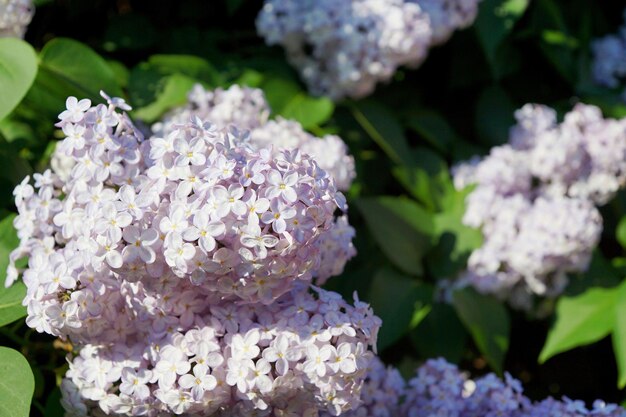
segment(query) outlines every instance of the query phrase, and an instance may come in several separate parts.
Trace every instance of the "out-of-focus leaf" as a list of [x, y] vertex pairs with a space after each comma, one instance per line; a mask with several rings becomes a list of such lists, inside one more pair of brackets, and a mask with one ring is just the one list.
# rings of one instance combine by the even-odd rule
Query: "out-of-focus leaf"
[[275, 77], [265, 81], [261, 86], [271, 107], [273, 114], [283, 116], [284, 118], [296, 120], [306, 129], [318, 126], [324, 123], [331, 117], [334, 110], [334, 105], [332, 101], [324, 97], [318, 98], [310, 96], [304, 91], [294, 82], [288, 79]]
[[25, 96], [35, 79], [37, 71], [37, 59], [36, 54], [32, 47], [27, 43], [21, 40], [14, 38], [0, 38], [0, 121], [9, 114], [20, 102]]
[[[526, 10], [531, 0], [486, 0], [481, 3], [479, 14], [474, 25], [486, 56], [491, 65], [495, 70], [496, 56], [499, 48], [503, 41], [513, 28], [517, 20], [519, 20]], [[498, 76], [497, 72], [493, 75]]]
[[610, 333], [615, 323], [614, 309], [619, 289], [619, 287], [610, 289], [600, 288], [593, 288], [575, 297], [562, 296], [556, 304], [556, 320], [550, 331], [546, 342], [539, 356], [539, 362], [543, 363], [555, 355], [573, 348], [600, 340]]
[[99, 90], [103, 90], [111, 96], [122, 96], [123, 92], [116, 80], [114, 72], [103, 58], [87, 46], [75, 40], [64, 38], [55, 38], [46, 44], [40, 54], [40, 71], [54, 76], [58, 83], [62, 83], [82, 97], [100, 100]]
[[626, 249], [626, 216], [625, 215], [620, 221], [616, 229], [616, 237], [622, 248]]
[[414, 165], [400, 165], [393, 167], [393, 174], [405, 188], [409, 192], [430, 211], [436, 211], [439, 206], [439, 201], [442, 196], [442, 183], [449, 182], [449, 169], [446, 163], [438, 154], [427, 148], [419, 146], [413, 149], [411, 160], [414, 161]]
[[356, 102], [352, 109], [353, 114], [356, 120], [370, 137], [379, 145], [392, 161], [398, 164], [410, 166], [415, 165], [411, 157], [411, 150], [409, 146], [402, 127], [393, 114], [386, 108], [380, 104], [370, 100]]
[[626, 320], [623, 319], [626, 317], [626, 285], [621, 285], [616, 295], [614, 315], [614, 325], [612, 337], [613, 349], [618, 367], [618, 385], [620, 389], [626, 387]]
[[484, 89], [477, 101], [475, 113], [475, 126], [480, 139], [487, 145], [492, 146], [500, 145], [508, 141], [509, 129], [515, 122], [513, 115], [516, 109], [515, 105], [505, 90], [498, 86], [494, 85]]
[[74, 96], [78, 98], [88, 98], [95, 102], [102, 102], [103, 100], [99, 93], [101, 89], [111, 96], [122, 96], [123, 94], [115, 73], [104, 59], [86, 45], [74, 40], [63, 38], [55, 38], [46, 44], [40, 53], [39, 68], [35, 82], [24, 100], [25, 104], [33, 109], [42, 116], [53, 120], [65, 107], [65, 102], [68, 96]]
[[506, 308], [499, 302], [491, 297], [480, 294], [469, 288], [453, 292], [453, 304], [459, 317], [471, 334], [477, 346], [490, 365], [497, 373], [502, 374], [503, 370], [503, 364], [509, 343], [510, 321]]
[[164, 84], [161, 91], [156, 92], [156, 100], [148, 105], [137, 109], [133, 112], [134, 116], [148, 122], [153, 122], [165, 112], [170, 109], [176, 106], [185, 104], [187, 100], [187, 94], [196, 82], [194, 79], [178, 74], [174, 74], [164, 79]]
[[4, 347], [0, 347], [0, 375], [4, 376], [0, 380], [0, 415], [9, 417], [28, 417], [30, 414], [30, 405], [34, 390], [34, 378], [30, 366], [24, 357], [18, 352], [12, 349]]
[[107, 62], [109, 66], [113, 72], [116, 78], [116, 80], [121, 87], [127, 87], [129, 82], [130, 72], [128, 68], [124, 64], [119, 61], [113, 60], [108, 60]]
[[412, 278], [397, 272], [390, 268], [383, 268], [375, 274], [370, 290], [369, 299], [374, 310], [384, 323], [378, 335], [378, 349], [382, 351], [403, 337], [408, 331], [413, 322], [415, 311], [421, 311], [425, 304], [429, 304], [432, 299], [432, 287], [424, 284], [420, 284]]
[[433, 230], [432, 216], [415, 202], [405, 198], [383, 197], [356, 200], [357, 207], [363, 215], [370, 231], [383, 252], [398, 268], [411, 275], [421, 275], [423, 271], [422, 260], [425, 253], [430, 250]]
[[[9, 288], [4, 288], [4, 282], [0, 282], [0, 327], [11, 323], [27, 315], [26, 307], [22, 306], [22, 301], [26, 295], [26, 287], [21, 281], [15, 283]], [[3, 273], [2, 276], [7, 275]]]
[[104, 38], [104, 42], [103, 46], [106, 51], [111, 52], [117, 51], [122, 49], [131, 50], [139, 50], [148, 48], [154, 45], [158, 40], [158, 31], [148, 18], [142, 15], [130, 14], [116, 16], [110, 20]]
[[45, 414], [44, 412], [45, 417], [62, 417], [65, 415], [65, 411], [60, 403], [61, 397], [61, 393], [59, 388], [55, 388], [49, 395], [46, 401], [45, 406]]
[[215, 86], [220, 85], [223, 81], [222, 77], [217, 69], [206, 60], [196, 56], [188, 55], [154, 55], [149, 58], [148, 63], [150, 66], [163, 75], [181, 74], [202, 82], [210, 86]]
[[450, 151], [452, 146], [460, 140], [452, 128], [444, 118], [439, 114], [433, 111], [421, 111], [411, 115], [407, 122], [407, 126], [416, 132], [428, 142], [432, 146], [446, 156]]
[[232, 15], [236, 13], [241, 7], [244, 3], [244, 0], [227, 0], [226, 3], [227, 11], [229, 15]]
[[443, 357], [447, 360], [453, 363], [458, 363], [465, 348], [465, 344], [467, 339], [467, 333], [453, 308], [447, 304], [437, 303], [432, 305], [429, 313], [410, 333], [412, 342], [415, 347], [422, 357]]

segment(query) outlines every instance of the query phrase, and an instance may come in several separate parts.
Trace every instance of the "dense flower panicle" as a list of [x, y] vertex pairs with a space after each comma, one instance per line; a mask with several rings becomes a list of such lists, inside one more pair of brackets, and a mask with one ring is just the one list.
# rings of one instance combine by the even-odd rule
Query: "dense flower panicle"
[[[345, 205], [344, 197], [335, 190], [334, 182], [312, 159], [296, 150], [272, 154], [267, 149], [253, 150], [246, 145], [246, 135], [233, 128], [220, 130], [198, 121], [181, 125], [164, 137], [153, 137], [144, 142], [126, 116], [115, 111], [115, 104], [91, 107], [89, 101], [70, 98], [59, 125], [68, 137], [59, 145], [59, 152], [75, 160], [68, 179], [64, 182], [51, 170], [35, 175], [35, 187], [26, 180], [14, 191], [19, 214], [14, 222], [22, 243], [11, 255], [12, 262], [29, 255], [29, 268], [23, 273], [29, 292], [25, 301], [31, 313], [31, 325], [56, 335], [86, 336], [76, 315], [80, 313], [68, 299], [79, 296], [88, 287], [96, 299], [105, 290], [103, 283], [125, 281], [142, 282], [167, 274], [202, 285], [221, 296], [252, 302], [269, 303], [290, 289], [294, 280], [310, 281], [320, 268], [320, 260], [329, 241], [345, 246], [345, 221], [337, 222], [334, 215], [336, 209]], [[8, 285], [17, 277], [17, 271], [11, 263], [7, 280]], [[323, 279], [328, 277], [328, 266], [323, 266]], [[335, 224], [343, 229], [333, 234]]]
[[430, 359], [417, 369], [414, 377], [405, 383], [398, 370], [392, 367], [385, 368], [380, 359], [375, 358], [370, 365], [361, 393], [362, 405], [342, 415], [350, 417], [555, 417], [608, 416], [613, 417], [626, 417], [626, 410], [616, 404], [607, 404], [597, 399], [589, 410], [584, 403], [564, 397], [561, 401], [550, 398], [537, 402], [533, 402], [523, 394], [523, 388], [520, 382], [507, 373], [503, 380], [491, 373], [476, 379], [470, 379], [467, 373], [459, 370], [457, 366], [449, 363], [442, 359]]
[[16, 37], [23, 38], [27, 28], [33, 17], [35, 9], [32, 0], [0, 0], [0, 37]]
[[335, 218], [335, 212], [345, 210], [345, 197], [335, 189], [334, 180], [312, 159], [295, 148], [281, 151], [250, 145], [250, 133], [233, 125], [218, 127], [198, 118], [167, 125], [167, 132], [145, 139], [122, 110], [130, 109], [123, 100], [102, 95], [108, 103], [91, 106], [91, 102], [70, 97], [57, 125], [67, 137], [57, 146], [52, 169], [25, 179], [13, 192], [19, 213], [14, 222], [21, 244], [10, 256], [7, 286], [19, 276], [15, 261], [28, 256], [28, 267], [22, 274], [26, 287], [27, 324], [38, 331], [70, 339], [79, 354], [72, 360], [64, 387], [64, 405], [70, 415], [242, 415], [315, 415], [319, 409], [335, 415], [359, 405], [359, 394], [381, 322], [366, 304], [356, 300], [353, 308], [337, 294], [308, 286], [313, 278], [319, 283], [342, 270], [346, 259], [355, 254], [351, 242], [354, 232], [344, 215]]
[[[116, 416], [146, 415], [155, 416], [163, 412], [193, 416], [314, 415], [320, 410], [334, 416], [358, 405], [362, 383], [372, 358], [371, 351], [380, 323], [367, 305], [357, 300], [352, 308], [337, 294], [318, 289], [312, 294], [305, 288], [300, 288], [280, 298], [271, 305], [234, 305], [229, 302], [205, 304], [203, 298], [187, 293], [185, 302], [194, 306], [195, 319], [185, 324], [182, 316], [175, 320], [168, 320], [163, 331], [130, 337], [112, 346], [86, 345], [71, 362], [66, 381], [62, 386], [65, 408], [73, 415], [86, 416], [97, 410]], [[138, 320], [146, 321], [143, 326], [155, 325], [155, 317], [150, 315], [149, 296], [136, 297]], [[172, 304], [172, 310], [183, 309], [180, 299]]]
[[270, 109], [262, 90], [234, 85], [227, 89], [206, 90], [200, 85], [196, 85], [189, 94], [187, 106], [175, 109], [166, 114], [163, 119], [151, 128], [156, 135], [166, 136], [181, 123], [185, 123], [195, 116], [219, 126], [235, 125], [238, 129], [251, 131], [248, 145], [256, 149], [271, 147], [273, 158], [284, 150], [300, 149], [302, 153], [310, 155], [335, 181], [337, 188], [342, 191], [348, 190], [356, 175], [354, 158], [350, 155], [347, 146], [338, 136], [328, 135], [318, 138], [305, 131], [298, 122], [280, 118], [269, 120]]
[[[592, 73], [595, 81], [599, 85], [614, 89], [624, 87], [624, 81], [626, 81], [626, 9], [623, 14], [625, 22], [619, 29], [617, 33], [608, 35], [593, 41], [591, 46], [593, 57]], [[626, 101], [626, 88], [622, 91], [623, 100]]]
[[337, 100], [347, 95], [358, 99], [371, 93], [378, 82], [389, 81], [399, 66], [405, 65], [416, 67], [422, 63], [432, 45], [444, 42], [454, 30], [468, 26], [476, 17], [478, 0], [324, 0], [320, 1], [266, 0], [257, 20], [257, 30], [269, 45], [279, 45], [284, 46], [288, 60], [299, 70], [301, 76], [314, 95], [325, 95]]
[[602, 218], [596, 206], [607, 203], [626, 182], [626, 120], [604, 119], [598, 107], [579, 104], [559, 124], [554, 109], [538, 105], [527, 105], [516, 112], [517, 125], [512, 128], [509, 143], [492, 149], [489, 155], [482, 159], [477, 158], [453, 168], [455, 185], [459, 189], [472, 184], [478, 185], [467, 197], [464, 224], [481, 229], [485, 238], [483, 246], [472, 253], [469, 259], [467, 273], [462, 276], [459, 285], [471, 284], [482, 292], [495, 294], [510, 301], [518, 307], [529, 308], [532, 294], [557, 296], [567, 283], [567, 273], [585, 271], [602, 232]]

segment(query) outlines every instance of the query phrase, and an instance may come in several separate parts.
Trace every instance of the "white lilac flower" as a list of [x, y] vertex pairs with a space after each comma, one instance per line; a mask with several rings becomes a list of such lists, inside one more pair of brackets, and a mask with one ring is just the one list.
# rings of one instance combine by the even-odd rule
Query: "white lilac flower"
[[371, 93], [378, 82], [389, 81], [399, 66], [417, 67], [423, 62], [431, 46], [445, 42], [455, 30], [467, 27], [473, 22], [477, 14], [478, 0], [327, 0], [309, 1], [287, 0], [266, 0], [257, 20], [257, 31], [265, 40], [268, 45], [280, 45], [284, 47], [288, 59], [299, 71], [301, 76], [313, 94], [329, 96], [335, 100], [347, 96], [359, 98]]
[[[247, 133], [233, 125], [216, 127], [196, 118], [172, 128], [164, 137], [143, 138], [117, 106], [129, 108], [123, 101], [105, 96], [107, 103], [90, 107], [90, 102], [69, 98], [58, 127], [71, 134], [55, 151], [74, 161], [63, 180], [53, 169], [27, 178], [13, 192], [19, 213], [14, 222], [21, 243], [10, 257], [7, 286], [21, 275], [26, 286], [27, 324], [38, 331], [70, 339], [79, 355], [71, 358], [62, 401], [70, 415], [237, 415], [246, 416], [261, 412], [306, 414], [321, 409], [337, 414], [357, 406], [359, 394], [381, 322], [362, 301], [350, 306], [337, 294], [309, 286], [313, 278], [324, 279], [343, 268], [343, 263], [322, 267], [329, 256], [324, 240], [349, 245], [352, 235], [345, 217], [335, 218], [335, 211], [345, 209], [345, 198], [337, 190], [333, 179], [309, 156], [295, 149], [281, 151], [249, 146]], [[309, 373], [306, 352], [315, 348], [323, 352], [325, 360]], [[14, 263], [27, 256], [28, 267], [20, 272]], [[84, 140], [77, 146], [76, 131]]]
[[33, 17], [35, 9], [32, 0], [0, 0], [0, 37], [16, 37], [23, 38], [27, 28]]
[[[352, 307], [334, 294], [317, 288], [311, 294], [304, 285], [283, 296], [271, 305], [241, 305], [231, 310], [238, 327], [228, 326], [223, 315], [212, 314], [222, 305], [227, 308], [232, 303], [219, 301], [188, 283], [181, 284], [177, 290], [186, 294], [186, 299], [213, 300], [211, 306], [204, 303], [194, 322], [186, 326], [173, 310], [161, 310], [173, 319], [169, 331], [159, 334], [147, 331], [154, 316], [146, 313], [155, 296], [159, 296], [160, 283], [144, 286], [131, 284], [137, 314], [135, 334], [111, 346], [99, 345], [85, 345], [77, 356], [72, 359], [63, 387], [64, 405], [69, 412], [77, 408], [93, 413], [110, 410], [111, 404], [128, 403], [129, 408], [118, 408], [113, 414], [117, 416], [142, 415], [146, 407], [156, 413], [168, 413], [203, 416], [253, 415], [262, 410], [273, 411], [277, 416], [288, 410], [302, 416], [308, 410], [335, 410], [342, 413], [358, 405], [361, 388], [373, 356], [371, 351], [380, 322], [367, 306]], [[300, 335], [300, 328], [306, 323], [290, 324], [290, 307], [305, 300], [310, 305], [305, 321], [316, 321], [331, 305], [344, 316], [344, 323], [353, 329], [352, 337], [343, 332], [324, 341]], [[272, 328], [262, 339], [261, 328]], [[322, 320], [321, 327], [329, 329], [332, 325]], [[172, 295], [178, 305], [182, 302], [176, 293]], [[364, 322], [360, 327], [357, 320]]]
[[[270, 109], [262, 90], [234, 85], [227, 89], [206, 90], [200, 85], [196, 85], [189, 94], [187, 106], [173, 110], [165, 115], [163, 120], [153, 125], [152, 130], [158, 138], [151, 151], [151, 158], [160, 159], [165, 152], [172, 152], [173, 144], [169, 135], [176, 127], [189, 122], [190, 118], [197, 117], [218, 126], [235, 125], [238, 129], [250, 131], [248, 145], [258, 149], [272, 147], [274, 157], [284, 149], [299, 149], [302, 153], [311, 155], [321, 169], [334, 178], [337, 188], [341, 191], [348, 190], [356, 174], [354, 159], [348, 152], [347, 146], [338, 136], [328, 135], [318, 138], [306, 132], [298, 122], [283, 119], [269, 120]], [[263, 164], [257, 163], [244, 168], [240, 182], [246, 188], [251, 181], [259, 181]]]
[[549, 107], [529, 104], [516, 112], [517, 124], [511, 130], [509, 143], [492, 149], [485, 158], [476, 158], [453, 169], [455, 186], [460, 189], [474, 183], [477, 187], [468, 195], [463, 221], [468, 226], [481, 228], [485, 239], [483, 245], [470, 255], [467, 271], [457, 284], [473, 286], [483, 293], [492, 293], [521, 308], [530, 308], [533, 295], [557, 296], [567, 284], [567, 274], [585, 271], [602, 232], [602, 219], [596, 206], [606, 204], [626, 183], [626, 120], [605, 119], [597, 107], [580, 104], [566, 114], [562, 123], [557, 123], [556, 112]]
[[[626, 417], [626, 410], [616, 404], [607, 404], [597, 399], [589, 409], [582, 401], [575, 401], [565, 397], [560, 401], [551, 398], [538, 402], [533, 402], [523, 395], [523, 389], [521, 383], [506, 372], [503, 380], [493, 374], [488, 374], [474, 380], [469, 378], [468, 374], [442, 359], [429, 359], [415, 371], [415, 376], [406, 383], [395, 368], [386, 366], [376, 357], [370, 364], [362, 391], [362, 402], [360, 406], [341, 415], [348, 417], [431, 417], [435, 416], [480, 417], [545, 417], [549, 416], [570, 417], [599, 416]], [[328, 413], [321, 412], [321, 417], [329, 417]]]

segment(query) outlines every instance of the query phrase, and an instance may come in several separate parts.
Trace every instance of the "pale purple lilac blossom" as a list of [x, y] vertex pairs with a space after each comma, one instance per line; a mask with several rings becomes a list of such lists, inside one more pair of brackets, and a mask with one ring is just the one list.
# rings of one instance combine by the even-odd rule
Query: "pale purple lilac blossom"
[[28, 26], [32, 19], [35, 11], [35, 8], [31, 0], [0, 0], [0, 37], [14, 37], [23, 38]]
[[[108, 103], [91, 106], [91, 102], [70, 97], [57, 125], [68, 135], [56, 148], [64, 178], [51, 170], [26, 178], [13, 192], [19, 213], [14, 222], [21, 244], [11, 253], [6, 286], [22, 275], [26, 287], [27, 324], [32, 328], [71, 341], [79, 355], [70, 359], [70, 370], [63, 385], [64, 403], [69, 415], [250, 415], [267, 413], [304, 415], [323, 409], [335, 415], [358, 405], [359, 393], [381, 323], [366, 304], [356, 300], [353, 308], [338, 295], [308, 285], [315, 276], [319, 282], [337, 271], [338, 265], [320, 265], [328, 261], [329, 239], [344, 242], [353, 237], [345, 217], [335, 217], [335, 211], [345, 211], [345, 197], [335, 189], [334, 181], [315, 161], [295, 148], [279, 152], [267, 148], [249, 146], [249, 133], [234, 126], [216, 126], [198, 118], [171, 127], [169, 133], [145, 140], [125, 113], [117, 111], [130, 109], [122, 100], [102, 95]], [[28, 268], [19, 272], [14, 262], [27, 256]]]
[[377, 357], [371, 364], [362, 391], [362, 406], [343, 414], [348, 417], [554, 417], [573, 417], [596, 416], [626, 417], [626, 411], [617, 405], [605, 403], [599, 400], [594, 402], [591, 408], [587, 408], [583, 401], [575, 401], [565, 397], [560, 401], [550, 398], [535, 403], [523, 395], [522, 384], [507, 373], [502, 380], [494, 374], [488, 374], [473, 380], [455, 366], [442, 359], [430, 359], [417, 369], [414, 377], [406, 384], [397, 370], [392, 367], [385, 367]]
[[469, 26], [477, 16], [478, 0], [323, 0], [316, 1], [284, 0], [267, 0], [257, 18], [257, 31], [265, 40], [268, 45], [280, 45], [285, 49], [288, 60], [297, 68], [312, 94], [329, 96], [333, 99], [340, 99], [345, 96], [360, 98], [370, 94], [378, 82], [389, 81], [399, 66], [417, 67], [423, 62], [431, 46], [445, 42], [454, 30]]
[[626, 10], [624, 10], [624, 17], [625, 23], [618, 29], [617, 33], [607, 35], [592, 42], [591, 47], [593, 55], [592, 74], [595, 82], [599, 85], [613, 89], [623, 89], [621, 94], [624, 101], [626, 101], [626, 89], [624, 84], [626, 81]]
[[459, 165], [453, 169], [455, 185], [460, 189], [474, 183], [477, 187], [467, 196], [464, 223], [481, 229], [485, 238], [484, 244], [470, 255], [467, 272], [461, 278], [459, 285], [471, 285], [484, 293], [492, 293], [511, 302], [514, 306], [530, 309], [533, 295], [554, 296], [560, 294], [567, 283], [567, 274], [585, 271], [602, 232], [602, 219], [596, 206], [606, 204], [626, 182], [626, 120], [605, 119], [597, 107], [579, 104], [566, 115], [562, 123], [557, 122], [556, 112], [549, 107], [529, 104], [516, 112], [517, 124], [512, 128], [508, 144], [493, 148], [488, 156]]
[[234, 85], [226, 89], [205, 90], [199, 83], [189, 92], [187, 105], [168, 112], [161, 121], [153, 125], [152, 129], [155, 134], [163, 136], [170, 132], [178, 124], [187, 122], [190, 118], [195, 116], [219, 126], [233, 125], [240, 129], [250, 131], [250, 146], [257, 148], [272, 147], [274, 156], [284, 149], [300, 149], [302, 153], [310, 155], [334, 180], [338, 190], [347, 191], [356, 175], [354, 159], [342, 139], [335, 135], [328, 135], [318, 138], [305, 131], [298, 122], [281, 118], [269, 120], [270, 109], [262, 90]]

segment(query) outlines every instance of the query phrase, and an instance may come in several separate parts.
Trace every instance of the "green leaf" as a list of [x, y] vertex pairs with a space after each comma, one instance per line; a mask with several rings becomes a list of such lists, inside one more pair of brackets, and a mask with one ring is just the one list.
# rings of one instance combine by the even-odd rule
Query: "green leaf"
[[499, 48], [516, 23], [525, 12], [531, 0], [484, 0], [480, 6], [480, 11], [475, 23], [476, 30], [485, 54], [493, 69], [495, 69], [496, 57]]
[[6, 116], [19, 104], [26, 94], [34, 81], [37, 71], [37, 59], [36, 54], [32, 47], [27, 43], [19, 39], [13, 38], [0, 38], [0, 92], [0, 121]]
[[412, 275], [419, 275], [423, 274], [422, 259], [425, 253], [430, 250], [433, 230], [432, 218], [430, 214], [414, 202], [406, 198], [386, 197], [377, 197], [357, 200], [356, 203], [359, 210], [363, 215], [368, 227], [383, 253], [401, 270]]
[[324, 123], [332, 116], [335, 107], [332, 101], [325, 97], [317, 98], [310, 96], [304, 91], [294, 82], [288, 79], [274, 77], [267, 80], [261, 85], [274, 115], [279, 115], [285, 118], [298, 121], [306, 130]]
[[475, 122], [476, 129], [480, 139], [489, 146], [500, 145], [504, 143], [508, 140], [509, 132], [510, 127], [515, 124], [514, 115], [517, 106], [513, 102], [505, 90], [495, 84], [485, 89], [480, 95], [476, 103]]
[[82, 97], [87, 97], [100, 100], [99, 90], [103, 90], [111, 96], [122, 96], [123, 93], [118, 83], [114, 72], [104, 59], [89, 47], [77, 41], [66, 38], [55, 38], [46, 44], [40, 54], [40, 70], [54, 77], [58, 82], [62, 83]]
[[223, 82], [222, 77], [217, 69], [206, 60], [196, 56], [188, 55], [153, 55], [148, 59], [148, 64], [157, 71], [164, 75], [181, 74], [202, 82], [210, 86], [217, 86]]
[[556, 304], [556, 320], [548, 334], [547, 340], [539, 356], [539, 362], [543, 363], [555, 355], [579, 346], [595, 342], [607, 336], [613, 329], [615, 322], [614, 308], [619, 287], [610, 289], [600, 288], [593, 288], [575, 297], [562, 296]]
[[411, 150], [409, 146], [402, 127], [393, 114], [386, 108], [380, 104], [371, 100], [367, 100], [356, 103], [352, 108], [353, 115], [357, 121], [369, 136], [379, 145], [392, 161], [398, 164], [412, 166], [414, 162], [411, 157]]
[[26, 287], [21, 281], [14, 283], [10, 288], [5, 288], [4, 284], [6, 276], [6, 272], [9, 262], [9, 253], [18, 246], [19, 242], [16, 231], [13, 226], [13, 220], [16, 214], [11, 214], [0, 221], [0, 327], [26, 316], [26, 308], [21, 304], [26, 294]]
[[407, 126], [416, 132], [421, 136], [432, 146], [440, 152], [445, 155], [449, 154], [453, 145], [460, 140], [452, 128], [444, 118], [439, 114], [433, 111], [422, 111], [411, 115], [407, 122]]
[[32, 371], [26, 359], [18, 352], [12, 349], [4, 347], [0, 347], [0, 375], [4, 376], [0, 380], [0, 415], [9, 417], [28, 417], [30, 414], [30, 405], [34, 391], [34, 379]]
[[626, 322], [623, 317], [626, 317], [626, 285], [621, 285], [617, 293], [613, 319], [614, 323], [612, 338], [613, 349], [617, 364], [618, 372], [618, 385], [620, 389], [626, 387]]
[[148, 105], [137, 109], [132, 112], [134, 116], [147, 122], [152, 122], [159, 118], [164, 113], [172, 108], [186, 103], [188, 93], [196, 82], [196, 80], [180, 74], [174, 74], [163, 79], [164, 83], [161, 91], [157, 91], [156, 96], [156, 100]]
[[377, 347], [381, 351], [390, 346], [401, 338], [409, 331], [410, 327], [414, 327], [419, 323], [414, 323], [416, 311], [423, 315], [423, 308], [431, 302], [433, 290], [431, 286], [419, 283], [407, 276], [397, 272], [390, 268], [384, 268], [375, 273], [370, 291], [369, 298], [372, 307], [376, 313], [384, 322], [379, 333]]
[[427, 358], [436, 357], [443, 357], [450, 362], [454, 363], [458, 363], [461, 359], [467, 340], [467, 333], [453, 308], [447, 304], [437, 303], [432, 305], [429, 313], [410, 333], [412, 343], [420, 354], [420, 356]]
[[299, 93], [290, 100], [280, 113], [284, 118], [291, 119], [298, 121], [306, 129], [318, 126], [324, 123], [331, 117], [334, 110], [334, 104], [330, 99], [323, 97], [318, 98], [312, 97], [304, 93]]
[[510, 321], [506, 308], [498, 301], [491, 297], [480, 294], [472, 289], [466, 288], [453, 293], [453, 304], [461, 320], [472, 336], [477, 346], [492, 368], [500, 375], [503, 371], [503, 364], [509, 343]]
[[0, 327], [4, 326], [13, 322], [27, 315], [26, 307], [22, 306], [22, 301], [26, 295], [26, 286], [21, 282], [17, 282], [7, 289], [0, 281]]
[[227, 13], [232, 16], [234, 14], [241, 8], [244, 3], [244, 0], [226, 0]]
[[50, 393], [46, 401], [45, 406], [45, 414], [44, 412], [45, 417], [62, 417], [66, 414], [64, 410], [60, 403], [62, 396], [59, 388], [57, 387]]
[[24, 100], [25, 104], [35, 112], [47, 118], [54, 119], [65, 107], [65, 102], [68, 96], [74, 96], [80, 99], [88, 98], [95, 102], [104, 102], [99, 93], [101, 89], [111, 96], [122, 96], [123, 92], [117, 80], [116, 74], [106, 61], [90, 48], [83, 44], [74, 40], [63, 38], [55, 38], [46, 44], [39, 55], [39, 71], [32, 87]]
[[624, 249], [626, 249], [626, 216], [624, 216], [620, 220], [616, 229], [616, 236], [617, 240]]

